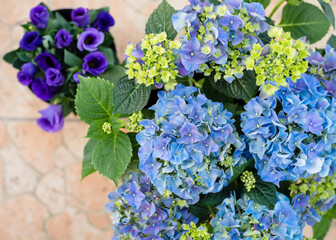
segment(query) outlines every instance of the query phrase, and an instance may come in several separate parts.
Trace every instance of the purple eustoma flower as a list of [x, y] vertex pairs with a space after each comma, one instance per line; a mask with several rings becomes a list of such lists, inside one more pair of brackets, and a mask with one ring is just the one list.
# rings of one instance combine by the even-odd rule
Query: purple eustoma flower
[[38, 112], [42, 114], [41, 118], [37, 119], [37, 125], [43, 130], [50, 133], [54, 133], [59, 131], [63, 129], [64, 123], [64, 118], [61, 105], [50, 105], [50, 106], [43, 110], [42, 110]]
[[37, 70], [36, 66], [32, 63], [30, 62], [22, 65], [21, 69], [22, 70], [18, 72], [17, 77], [19, 82], [24, 86], [28, 86], [30, 85]]
[[104, 42], [105, 35], [101, 32], [94, 28], [87, 28], [84, 32], [79, 35], [77, 44], [77, 48], [81, 51], [87, 50], [90, 51], [95, 51], [99, 48], [97, 47]]
[[55, 68], [48, 68], [45, 73], [45, 75], [46, 83], [50, 86], [55, 86], [53, 87], [61, 86], [63, 85], [65, 80], [64, 77], [60, 71], [61, 70], [59, 70]]
[[52, 87], [47, 85], [47, 83], [39, 78], [35, 78], [32, 83], [31, 88], [35, 95], [41, 99], [45, 101], [49, 101], [50, 100], [57, 95], [58, 88]]
[[110, 27], [114, 26], [115, 22], [113, 18], [108, 12], [102, 11], [100, 12], [99, 12], [92, 26], [100, 31], [106, 32], [104, 31], [109, 31], [109, 27]]
[[38, 5], [30, 10], [30, 18], [33, 25], [40, 29], [44, 29], [47, 27], [50, 15], [47, 8], [46, 7], [42, 5]]
[[201, 44], [199, 40], [195, 37], [192, 37], [186, 44], [182, 46], [180, 50], [178, 51], [182, 61], [182, 63], [187, 71], [192, 72], [196, 70], [204, 63], [208, 60], [207, 56], [201, 52]]
[[73, 40], [72, 36], [71, 35], [68, 31], [64, 29], [60, 29], [57, 33], [54, 38], [56, 48], [57, 48], [61, 49], [70, 45]]
[[94, 52], [90, 53], [84, 57], [83, 70], [84, 75], [87, 71], [88, 72], [93, 75], [99, 75], [103, 73], [108, 67], [108, 63], [103, 53], [99, 52]]
[[37, 65], [45, 71], [49, 68], [55, 68], [60, 70], [61, 69], [61, 65], [54, 56], [50, 53], [46, 51], [38, 55], [35, 59], [35, 60], [37, 63]]
[[72, 21], [76, 23], [77, 26], [83, 28], [90, 24], [90, 18], [89, 9], [81, 7], [79, 7], [71, 12], [71, 17]]
[[76, 72], [73, 76], [73, 78], [78, 85], [79, 82], [79, 76], [83, 76], [83, 74], [79, 72]]
[[32, 51], [36, 50], [37, 47], [42, 43], [42, 39], [37, 31], [33, 31], [31, 32], [26, 32], [20, 42], [20, 48], [27, 51]]

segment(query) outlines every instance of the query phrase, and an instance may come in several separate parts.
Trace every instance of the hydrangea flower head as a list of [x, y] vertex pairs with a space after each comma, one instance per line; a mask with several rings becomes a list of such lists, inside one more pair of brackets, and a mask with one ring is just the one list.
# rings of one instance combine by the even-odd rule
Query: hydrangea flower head
[[257, 97], [249, 101], [245, 107], [245, 111], [241, 116], [242, 121], [241, 125], [244, 133], [248, 139], [249, 150], [255, 160], [255, 166], [259, 174], [264, 181], [271, 182], [277, 184], [281, 181], [289, 180], [295, 181], [300, 177], [305, 178], [317, 173], [320, 177], [326, 177], [330, 172], [335, 161], [334, 151], [336, 140], [336, 129], [333, 123], [336, 121], [335, 100], [314, 76], [303, 74], [302, 77], [295, 82], [289, 81], [287, 87], [282, 87], [276, 92], [274, 96], [264, 99]]
[[273, 210], [270, 210], [268, 207], [257, 204], [245, 194], [237, 201], [234, 193], [228, 198], [224, 199], [223, 203], [218, 207], [218, 211], [215, 217], [212, 221], [212, 225], [214, 229], [214, 240], [227, 240], [232, 239], [236, 240], [241, 239], [281, 239], [285, 240], [302, 239], [302, 225], [297, 214], [291, 205], [287, 197], [277, 192], [277, 200]]
[[106, 210], [111, 213], [111, 217], [113, 222], [114, 237], [112, 239], [116, 240], [129, 239], [178, 239], [186, 230], [182, 229], [182, 224], [187, 226], [192, 222], [197, 223], [198, 219], [188, 211], [186, 202], [178, 198], [162, 195], [151, 184], [150, 179], [142, 174], [133, 173], [116, 191], [109, 194], [110, 201], [106, 206]]
[[198, 93], [197, 88], [189, 87], [179, 84], [176, 89], [170, 92], [158, 92], [159, 99], [155, 105], [150, 108], [155, 111], [155, 119], [151, 120], [141, 120], [140, 125], [144, 126], [144, 130], [137, 134], [137, 140], [141, 146], [139, 149], [139, 156], [140, 162], [139, 167], [151, 180], [161, 194], [166, 190], [170, 191], [191, 204], [197, 202], [201, 193], [212, 193], [219, 192], [223, 187], [227, 185], [232, 175], [232, 167], [247, 161], [237, 151], [245, 148], [245, 144], [240, 140], [233, 124], [232, 113], [228, 112], [221, 103], [213, 102], [205, 97], [205, 95]]
[[159, 34], [152, 34], [146, 35], [144, 39], [134, 48], [130, 43], [125, 52], [126, 66], [127, 70], [126, 72], [129, 78], [131, 79], [135, 78], [138, 84], [144, 84], [148, 86], [155, 84], [157, 87], [161, 87], [164, 83], [165, 89], [170, 90], [177, 86], [176, 77], [178, 73], [176, 65], [176, 56], [173, 52], [180, 48], [180, 41], [172, 41], [168, 39], [166, 33], [164, 32]]
[[192, 74], [192, 72], [203, 72], [207, 76], [214, 74], [216, 82], [223, 77], [226, 81], [231, 83], [236, 78], [241, 78], [245, 69], [243, 62], [254, 43], [261, 42], [259, 38], [259, 34], [265, 32], [268, 26], [265, 20], [265, 13], [263, 7], [260, 3], [248, 3], [241, 1], [224, 1], [217, 5], [210, 4], [209, 1], [199, 1], [189, 0], [190, 4], [172, 16], [174, 28], [178, 31], [185, 29], [186, 33], [181, 36], [183, 40], [182, 46], [178, 52], [181, 59], [180, 73], [184, 75]]

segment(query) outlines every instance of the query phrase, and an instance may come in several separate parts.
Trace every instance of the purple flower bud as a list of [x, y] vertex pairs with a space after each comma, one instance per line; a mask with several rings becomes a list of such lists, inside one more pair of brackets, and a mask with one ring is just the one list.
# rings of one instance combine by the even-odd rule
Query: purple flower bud
[[30, 17], [32, 24], [34, 24], [37, 28], [41, 29], [45, 29], [47, 27], [49, 19], [49, 15], [50, 15], [47, 8], [46, 7], [42, 5], [38, 5], [30, 10]]
[[61, 105], [50, 105], [50, 106], [43, 110], [42, 110], [38, 112], [42, 115], [41, 118], [37, 119], [37, 125], [43, 130], [50, 133], [54, 133], [59, 131], [63, 128], [64, 124], [64, 118]]
[[41, 38], [39, 33], [37, 31], [34, 31], [30, 32], [26, 32], [20, 42], [20, 48], [24, 50], [30, 51], [34, 51], [42, 42], [42, 38]]
[[81, 7], [79, 7], [71, 12], [71, 17], [72, 21], [76, 23], [77, 26], [82, 28], [86, 27], [89, 23], [90, 22], [90, 18], [89, 9]]
[[62, 29], [58, 31], [54, 38], [56, 47], [60, 49], [61, 49], [70, 45], [73, 40], [73, 39], [70, 33], [64, 29]]
[[36, 60], [38, 66], [40, 67], [45, 71], [49, 68], [55, 68], [60, 70], [61, 69], [61, 65], [53, 55], [46, 51], [38, 55], [35, 59], [35, 62]]
[[17, 77], [19, 82], [24, 86], [29, 86], [31, 83], [33, 79], [34, 75], [35, 74], [37, 69], [35, 65], [33, 63], [29, 62], [22, 65], [21, 69], [22, 70], [18, 72]]
[[103, 73], [108, 67], [108, 63], [103, 53], [99, 52], [92, 52], [94, 53], [90, 53], [84, 57], [83, 69], [84, 75], [87, 71], [88, 72], [93, 75], [99, 75]]
[[47, 85], [47, 83], [39, 78], [35, 78], [32, 83], [31, 88], [35, 95], [41, 99], [45, 101], [49, 101], [50, 100], [57, 95], [58, 88], [52, 87]]
[[59, 70], [55, 68], [48, 68], [45, 73], [45, 77], [47, 85], [50, 86], [55, 86], [53, 87], [62, 86], [64, 83], [64, 77], [60, 71], [61, 70]]
[[113, 18], [108, 12], [102, 11], [100, 12], [99, 12], [92, 26], [100, 31], [108, 31], [109, 29], [109, 27], [114, 26], [115, 22]]
[[79, 72], [75, 72], [77, 73], [73, 74], [73, 78], [78, 85], [79, 82], [79, 76], [83, 76], [83, 74]]
[[90, 51], [95, 51], [99, 48], [97, 47], [104, 42], [105, 34], [97, 30], [94, 28], [87, 28], [84, 32], [80, 34], [78, 38], [77, 47], [80, 51], [84, 51], [84, 49]]

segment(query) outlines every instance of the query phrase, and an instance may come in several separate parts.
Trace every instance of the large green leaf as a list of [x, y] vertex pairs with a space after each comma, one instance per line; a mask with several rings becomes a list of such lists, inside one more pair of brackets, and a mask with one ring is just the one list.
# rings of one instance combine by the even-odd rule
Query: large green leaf
[[336, 36], [334, 35], [332, 35], [329, 39], [327, 43], [332, 47], [335, 49], [336, 49]]
[[108, 120], [112, 116], [113, 108], [112, 99], [113, 85], [105, 79], [99, 78], [87, 78], [79, 76], [80, 82], [78, 85], [76, 97], [75, 101], [77, 113], [83, 121], [89, 124], [96, 120]]
[[335, 16], [333, 10], [330, 5], [330, 4], [325, 2], [322, 0], [318, 0], [318, 1], [321, 6], [323, 10], [323, 11], [331, 24], [335, 29]]
[[144, 108], [148, 101], [150, 96], [151, 88], [147, 87], [143, 84], [137, 84], [134, 79], [130, 79], [126, 76], [118, 81], [115, 86], [113, 90], [113, 103], [114, 109], [113, 113], [131, 114], [140, 110]]
[[115, 85], [118, 80], [119, 80], [126, 75], [125, 70], [122, 66], [117, 65], [113, 65], [108, 67], [107, 71], [106, 71], [102, 74], [100, 76], [105, 79], [109, 81], [113, 84]]
[[106, 137], [98, 142], [93, 151], [93, 164], [99, 173], [111, 179], [118, 185], [118, 181], [125, 171], [127, 167], [130, 162], [132, 155], [132, 148], [130, 140], [128, 135], [120, 131], [116, 134], [111, 134]]
[[71, 67], [78, 66], [82, 66], [82, 60], [77, 56], [70, 52], [65, 49], [64, 50], [64, 60], [65, 64], [66, 64]]
[[71, 27], [70, 23], [58, 12], [56, 12], [56, 18], [61, 27], [67, 30], [68, 31], [70, 31]]
[[301, 37], [306, 36], [310, 43], [314, 43], [319, 40], [327, 33], [330, 26], [330, 23], [328, 19], [322, 11], [314, 5], [306, 3], [303, 3], [297, 6], [286, 5], [283, 10], [282, 14], [282, 18], [279, 26], [283, 27], [284, 30], [292, 33], [293, 38], [297, 39]]
[[243, 78], [237, 79], [236, 79], [231, 83], [226, 82], [224, 79], [218, 80], [216, 83], [213, 78], [214, 77], [209, 77], [211, 83], [218, 91], [223, 93], [232, 98], [248, 100], [252, 98], [256, 95], [258, 88], [256, 85], [255, 74], [251, 71], [245, 71], [244, 74]]
[[274, 184], [273, 183], [265, 182], [259, 179], [258, 178], [254, 188], [249, 192], [247, 192], [247, 194], [254, 202], [259, 204], [262, 205], [270, 206], [274, 206], [276, 202], [276, 188]]
[[93, 165], [92, 160], [92, 156], [93, 150], [97, 142], [96, 140], [90, 139], [86, 145], [84, 149], [82, 165], [82, 172], [81, 174], [83, 179], [89, 175], [96, 171], [96, 170]]
[[331, 209], [325, 214], [331, 218], [336, 219], [336, 205], [334, 205], [332, 209]]
[[112, 49], [108, 47], [99, 46], [98, 50], [103, 53], [106, 58], [106, 59], [110, 65], [112, 65], [116, 64], [115, 61], [115, 55]]
[[317, 240], [323, 240], [327, 233], [329, 229], [331, 224], [332, 218], [326, 215], [324, 215], [321, 220], [321, 221], [316, 223], [313, 227], [313, 231], [314, 233], [313, 237]]
[[13, 51], [6, 53], [8, 54], [5, 54], [3, 58], [4, 60], [5, 61], [10, 64], [13, 64], [18, 57], [17, 52], [20, 50], [18, 49]]
[[299, 6], [303, 1], [304, 0], [286, 0], [289, 5], [295, 6]]
[[146, 25], [146, 34], [166, 32], [167, 34], [168, 39], [174, 40], [177, 35], [177, 33], [173, 26], [172, 21], [172, 15], [177, 12], [176, 11], [166, 0], [162, 0], [161, 4], [154, 11], [150, 16]]

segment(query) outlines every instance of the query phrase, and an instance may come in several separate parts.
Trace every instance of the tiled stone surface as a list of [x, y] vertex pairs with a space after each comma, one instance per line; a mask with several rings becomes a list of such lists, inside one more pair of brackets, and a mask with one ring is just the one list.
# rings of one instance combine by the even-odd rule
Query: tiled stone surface
[[[110, 217], [105, 212], [104, 207], [108, 200], [106, 195], [115, 189], [114, 184], [96, 173], [80, 182], [82, 151], [87, 141], [84, 137], [88, 127], [73, 116], [67, 118], [64, 130], [56, 134], [46, 134], [36, 126], [34, 119], [39, 116], [38, 111], [44, 108], [48, 105], [39, 100], [26, 88], [20, 85], [16, 79], [17, 70], [0, 60], [0, 240], [41, 240], [45, 239], [56, 240], [84, 240], [111, 239], [112, 233]], [[119, 59], [123, 59], [123, 52], [128, 42], [137, 43], [143, 36], [145, 32], [145, 23], [154, 8], [159, 4], [160, 0], [44, 0], [51, 9], [84, 7], [97, 8], [108, 6], [116, 21], [116, 25], [111, 29], [116, 41]], [[37, 4], [42, 0], [0, 0], [0, 58], [8, 51], [17, 48], [23, 33], [22, 27], [18, 26], [28, 20], [30, 8]], [[175, 8], [180, 9], [189, 1], [186, 0], [168, 0]], [[326, 240], [336, 239], [336, 223], [334, 222]], [[323, 47], [328, 36], [315, 45]], [[273, 17], [279, 21], [282, 11], [278, 11]], [[268, 13], [277, 2], [272, 0], [271, 4], [267, 9]], [[306, 228], [305, 232], [311, 236], [311, 228]], [[331, 4], [336, 12], [336, 1]], [[313, 3], [317, 1], [308, 0]]]

